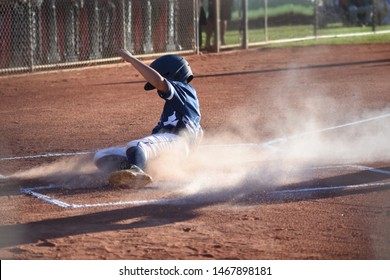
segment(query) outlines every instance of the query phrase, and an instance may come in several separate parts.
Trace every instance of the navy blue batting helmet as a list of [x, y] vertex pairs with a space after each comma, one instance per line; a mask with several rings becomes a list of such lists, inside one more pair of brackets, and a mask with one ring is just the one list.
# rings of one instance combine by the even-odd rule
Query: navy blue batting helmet
[[[168, 79], [176, 81], [189, 83], [193, 78], [193, 74], [191, 69], [187, 60], [180, 56], [176, 55], [165, 55], [158, 58], [151, 63], [150, 67], [157, 71], [159, 74]], [[151, 90], [155, 88], [154, 86], [147, 82], [144, 87], [145, 90]]]

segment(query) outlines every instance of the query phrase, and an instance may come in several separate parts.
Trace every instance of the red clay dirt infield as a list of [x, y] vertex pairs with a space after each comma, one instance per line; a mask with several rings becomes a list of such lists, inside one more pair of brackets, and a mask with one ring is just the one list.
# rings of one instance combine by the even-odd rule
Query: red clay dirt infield
[[[155, 163], [149, 171], [156, 181], [150, 186], [138, 191], [126, 189], [112, 190], [106, 186], [107, 175], [98, 173], [90, 163], [91, 155], [71, 155], [119, 145], [149, 134], [158, 119], [163, 101], [153, 92], [143, 92], [143, 78], [126, 63], [82, 69], [0, 77], [0, 175], [14, 176], [12, 180], [0, 179], [0, 259], [390, 259], [390, 253], [390, 93], [390, 45], [353, 45], [258, 49], [186, 56], [196, 76], [192, 83], [197, 90], [201, 104], [205, 141], [186, 161], [164, 158]], [[66, 203], [64, 207], [21, 193], [21, 188], [30, 188], [50, 199]], [[70, 153], [71, 156], [45, 157], [40, 155]], [[136, 201], [131, 204], [112, 205], [130, 201]], [[50, 186], [50, 189], [37, 189], [38, 186]]]

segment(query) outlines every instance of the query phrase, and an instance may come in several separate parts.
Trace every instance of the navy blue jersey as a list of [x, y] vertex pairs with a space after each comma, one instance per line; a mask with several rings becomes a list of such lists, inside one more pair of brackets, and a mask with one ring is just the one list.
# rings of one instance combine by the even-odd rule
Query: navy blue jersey
[[159, 96], [165, 100], [165, 104], [163, 110], [160, 120], [156, 127], [153, 129], [152, 134], [159, 133], [164, 133], [164, 132], [177, 134], [182, 133], [190, 137], [190, 139], [196, 139], [198, 135], [202, 130], [200, 123], [201, 117], [200, 109], [196, 91], [193, 87], [186, 83], [166, 79], [168, 86], [168, 91], [165, 93], [158, 91]]

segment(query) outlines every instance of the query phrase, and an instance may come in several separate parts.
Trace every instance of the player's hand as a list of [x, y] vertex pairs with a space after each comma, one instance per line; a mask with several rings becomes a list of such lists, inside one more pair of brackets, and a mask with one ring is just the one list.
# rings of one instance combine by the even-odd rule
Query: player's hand
[[116, 52], [118, 55], [122, 57], [125, 61], [130, 62], [130, 61], [133, 57], [133, 56], [128, 50], [124, 49], [118, 49]]

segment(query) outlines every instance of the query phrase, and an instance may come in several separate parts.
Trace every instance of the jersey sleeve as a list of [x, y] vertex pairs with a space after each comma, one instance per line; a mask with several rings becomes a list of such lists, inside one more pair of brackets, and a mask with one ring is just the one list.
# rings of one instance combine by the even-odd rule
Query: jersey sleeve
[[183, 115], [187, 115], [188, 113], [189, 105], [188, 103], [190, 98], [194, 97], [194, 93], [188, 88], [188, 84], [185, 85], [187, 86], [183, 86], [183, 83], [178, 83], [174, 81], [171, 81], [166, 79], [168, 86], [168, 91], [165, 93], [158, 91], [159, 96], [165, 100], [171, 103], [172, 107], [181, 114]]

